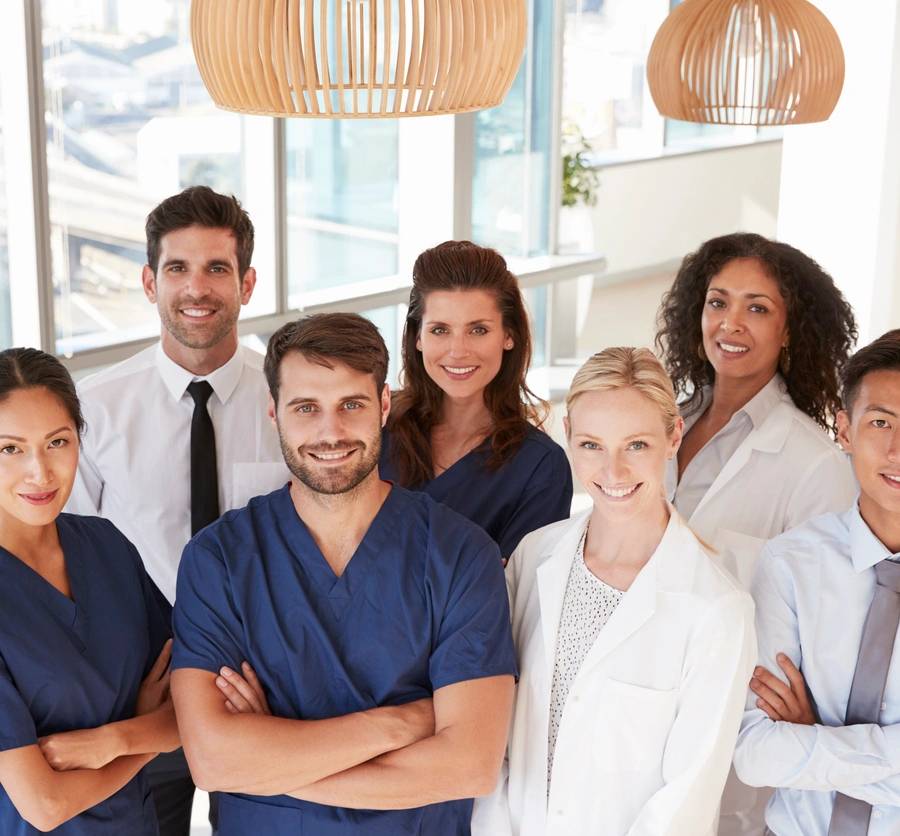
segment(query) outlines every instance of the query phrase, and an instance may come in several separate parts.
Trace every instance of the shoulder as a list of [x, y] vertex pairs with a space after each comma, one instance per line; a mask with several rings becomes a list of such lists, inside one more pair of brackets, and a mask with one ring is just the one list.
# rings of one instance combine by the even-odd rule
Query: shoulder
[[57, 519], [57, 525], [80, 543], [80, 559], [111, 567], [129, 566], [143, 573], [143, 564], [137, 550], [127, 537], [109, 520], [101, 517], [67, 513], [61, 513]]
[[258, 352], [244, 345], [240, 345], [238, 349], [242, 357], [245, 371], [254, 376], [260, 376], [264, 381], [264, 356]]
[[697, 604], [713, 605], [725, 599], [745, 599], [749, 601], [750, 597], [738, 581], [716, 561], [714, 549], [702, 541], [679, 514], [673, 510], [671, 537], [665, 552], [665, 561], [659, 570], [665, 587], [675, 594], [687, 594]]
[[406, 524], [419, 525], [427, 536], [429, 542], [443, 546], [454, 544], [453, 551], [458, 554], [464, 552], [496, 551], [497, 545], [481, 527], [448, 506], [435, 500], [425, 492], [413, 491], [394, 485], [392, 489], [398, 510]]
[[761, 561], [770, 565], [779, 565], [792, 574], [801, 569], [811, 561], [820, 564], [823, 553], [848, 551], [848, 527], [844, 513], [824, 513], [788, 530], [767, 542], [762, 552]]
[[102, 399], [105, 394], [117, 399], [121, 397], [121, 384], [124, 380], [152, 373], [156, 369], [155, 358], [158, 344], [153, 344], [125, 360], [87, 376], [78, 382], [77, 389], [80, 397], [87, 400]]
[[776, 409], [780, 419], [786, 422], [788, 426], [785, 447], [791, 453], [804, 453], [813, 458], [841, 457], [842, 453], [828, 433], [811, 418], [794, 405], [795, 404], [786, 393]]
[[568, 460], [564, 449], [543, 430], [530, 425], [519, 449], [516, 452], [514, 459], [523, 463], [527, 463], [532, 466], [561, 465], [568, 465]]

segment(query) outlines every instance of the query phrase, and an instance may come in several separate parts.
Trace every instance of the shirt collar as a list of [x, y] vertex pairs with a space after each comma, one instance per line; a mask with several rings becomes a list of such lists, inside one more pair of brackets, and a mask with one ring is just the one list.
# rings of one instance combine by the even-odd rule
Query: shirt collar
[[874, 566], [885, 559], [900, 560], [900, 555], [892, 554], [871, 530], [860, 514], [857, 500], [847, 514], [846, 520], [849, 530], [851, 557], [854, 570], [859, 573]]
[[244, 358], [240, 345], [234, 354], [226, 363], [205, 376], [197, 376], [180, 366], [165, 354], [160, 343], [156, 351], [156, 365], [165, 386], [175, 401], [180, 401], [185, 394], [188, 385], [195, 380], [205, 380], [209, 382], [215, 394], [221, 403], [225, 403], [237, 387], [244, 365]]
[[[776, 373], [764, 387], [746, 404], [732, 416], [732, 421], [737, 416], [745, 415], [749, 418], [754, 429], [759, 429], [772, 411], [782, 400], [787, 390], [786, 385], [780, 374]], [[712, 397], [712, 386], [705, 386], [700, 398], [684, 417], [687, 429], [701, 416], [708, 406]]]

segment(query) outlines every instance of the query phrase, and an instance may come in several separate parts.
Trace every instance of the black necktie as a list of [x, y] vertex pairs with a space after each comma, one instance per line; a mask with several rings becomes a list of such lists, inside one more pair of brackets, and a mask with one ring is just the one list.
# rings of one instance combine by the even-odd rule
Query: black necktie
[[217, 466], [214, 429], [206, 404], [214, 391], [208, 381], [194, 381], [186, 387], [194, 402], [194, 408], [191, 425], [190, 455], [191, 459], [191, 531], [192, 535], [219, 517]]

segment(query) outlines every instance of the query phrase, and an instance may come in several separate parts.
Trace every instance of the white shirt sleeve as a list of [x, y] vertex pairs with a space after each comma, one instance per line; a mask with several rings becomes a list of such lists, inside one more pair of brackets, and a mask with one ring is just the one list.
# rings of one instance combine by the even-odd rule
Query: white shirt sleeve
[[756, 643], [753, 628], [753, 603], [746, 593], [736, 592], [722, 598], [698, 627], [689, 656], [679, 700], [679, 708], [666, 743], [662, 766], [664, 786], [651, 796], [628, 831], [628, 836], [694, 836], [711, 828], [730, 766], [749, 679], [756, 656]]
[[[735, 756], [735, 767], [739, 778], [748, 785], [805, 790], [830, 791], [838, 790], [862, 798], [860, 786], [880, 782], [900, 772], [900, 725], [880, 726], [873, 724], [833, 727], [772, 721], [756, 704], [756, 696], [750, 691]], [[767, 545], [762, 555], [752, 587], [752, 593], [756, 603], [756, 622], [759, 645], [759, 664], [775, 674], [781, 673], [775, 657], [783, 652], [801, 669], [802, 659], [792, 579], [788, 570]], [[900, 804], [900, 785], [889, 803]]]
[[101, 516], [104, 483], [102, 477], [92, 462], [89, 449], [82, 444], [79, 453], [78, 469], [73, 488], [65, 508], [67, 512], [84, 515]]

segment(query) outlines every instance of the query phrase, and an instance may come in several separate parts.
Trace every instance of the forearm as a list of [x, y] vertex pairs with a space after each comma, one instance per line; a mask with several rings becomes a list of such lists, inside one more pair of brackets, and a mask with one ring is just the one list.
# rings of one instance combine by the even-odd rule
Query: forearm
[[25, 798], [18, 803], [13, 799], [21, 815], [34, 826], [43, 831], [53, 830], [78, 815], [105, 800], [123, 788], [155, 756], [151, 755], [135, 755], [118, 759], [97, 770], [82, 769], [63, 772], [57, 772], [48, 767], [36, 786], [24, 794]]
[[414, 808], [431, 804], [485, 795], [494, 790], [500, 763], [491, 753], [482, 752], [476, 742], [461, 740], [449, 729], [405, 748], [388, 753], [366, 763], [288, 793], [295, 798], [338, 807], [385, 810]]
[[185, 751], [198, 787], [212, 791], [241, 792], [258, 795], [277, 795], [286, 793], [298, 786], [308, 784], [363, 763], [408, 742], [404, 726], [386, 709], [378, 709], [334, 718], [314, 721], [292, 720], [263, 715], [222, 715], [198, 734], [184, 733]]
[[104, 727], [115, 741], [115, 757], [142, 754], [157, 754], [163, 752], [170, 752], [180, 747], [180, 738], [173, 704], [168, 702], [154, 711], [131, 719], [112, 723]]
[[870, 724], [840, 727], [812, 726], [769, 720], [762, 711], [748, 712], [738, 743], [735, 759], [735, 767], [741, 780], [753, 786], [773, 786], [803, 790], [829, 791], [857, 787], [882, 781], [900, 772], [900, 725], [881, 726]]

